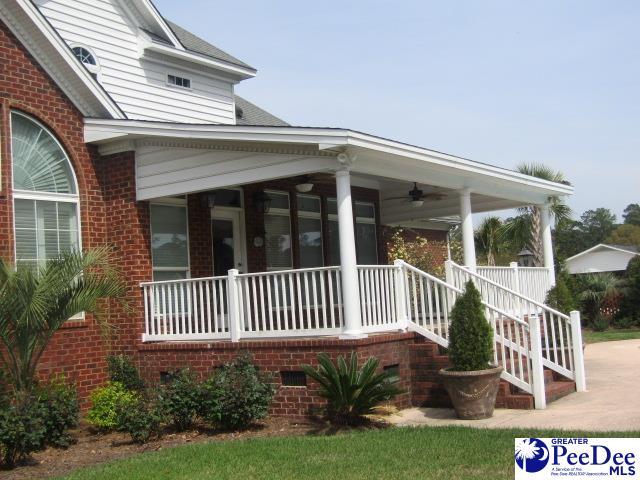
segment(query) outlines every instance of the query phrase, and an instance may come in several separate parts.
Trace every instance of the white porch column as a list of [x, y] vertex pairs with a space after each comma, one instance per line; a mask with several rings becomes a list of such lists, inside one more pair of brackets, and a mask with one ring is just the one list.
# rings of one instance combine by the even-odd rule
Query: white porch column
[[460, 210], [462, 234], [463, 253], [464, 259], [464, 265], [475, 272], [476, 268], [476, 260], [474, 236], [471, 205], [471, 193], [470, 189], [466, 188], [460, 192]]
[[554, 286], [556, 282], [552, 241], [551, 226], [551, 217], [549, 204], [539, 205], [541, 216], [541, 229], [544, 265], [544, 267], [548, 270], [550, 285]]
[[338, 216], [342, 292], [344, 319], [344, 330], [340, 338], [361, 338], [366, 336], [362, 331], [362, 327], [360, 307], [357, 262], [355, 243], [354, 221], [351, 194], [350, 173], [347, 167], [336, 172], [336, 181]]

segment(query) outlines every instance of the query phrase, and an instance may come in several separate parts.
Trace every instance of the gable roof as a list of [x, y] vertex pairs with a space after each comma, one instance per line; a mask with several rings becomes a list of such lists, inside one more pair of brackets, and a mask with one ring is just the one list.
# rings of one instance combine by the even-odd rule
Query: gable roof
[[247, 100], [235, 94], [236, 113], [241, 108], [242, 116], [236, 117], [236, 125], [242, 125], [267, 126], [289, 126], [289, 124]]
[[126, 119], [125, 115], [116, 103], [75, 56], [67, 44], [31, 0], [1, 0], [0, 5], [0, 19], [11, 31], [85, 117], [102, 117], [117, 119]]
[[166, 19], [164, 20], [171, 29], [179, 41], [186, 50], [202, 55], [227, 62], [235, 65], [254, 70], [255, 68], [242, 61], [213, 45], [173, 22]]
[[582, 256], [586, 254], [591, 253], [595, 251], [604, 249], [627, 253], [630, 253], [634, 255], [640, 255], [640, 249], [636, 246], [623, 245], [603, 244], [598, 244], [573, 256], [566, 259], [566, 262], [573, 260]]

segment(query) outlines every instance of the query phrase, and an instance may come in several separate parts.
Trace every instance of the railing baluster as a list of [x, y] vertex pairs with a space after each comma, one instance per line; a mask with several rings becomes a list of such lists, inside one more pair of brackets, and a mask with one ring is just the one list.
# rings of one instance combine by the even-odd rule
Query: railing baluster
[[[328, 283], [329, 299], [329, 303], [331, 323], [331, 327], [335, 329], [335, 310], [333, 290], [333, 272], [329, 271], [328, 274]], [[339, 273], [336, 273], [336, 277], [337, 275]]]

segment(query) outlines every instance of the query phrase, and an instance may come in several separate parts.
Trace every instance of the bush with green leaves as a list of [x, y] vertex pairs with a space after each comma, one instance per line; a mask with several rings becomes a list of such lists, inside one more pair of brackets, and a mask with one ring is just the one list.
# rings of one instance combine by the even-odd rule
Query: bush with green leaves
[[348, 363], [343, 356], [339, 356], [335, 365], [326, 353], [322, 353], [317, 356], [319, 367], [315, 369], [309, 365], [303, 365], [303, 369], [306, 374], [320, 384], [320, 395], [327, 400], [327, 415], [330, 421], [340, 424], [351, 425], [356, 425], [363, 422], [365, 415], [372, 413], [374, 408], [381, 403], [390, 400], [402, 391], [397, 385], [397, 375], [391, 371], [384, 371], [376, 374], [380, 362], [372, 356], [359, 369], [357, 354], [352, 352]]
[[161, 434], [161, 427], [163, 419], [156, 397], [151, 392], [146, 395], [136, 398], [134, 402], [130, 404], [120, 406], [117, 412], [118, 430], [128, 433], [135, 443], [143, 444], [154, 438], [159, 438]]
[[159, 403], [161, 411], [169, 423], [178, 431], [184, 431], [191, 428], [200, 409], [200, 402], [201, 398], [200, 385], [195, 376], [190, 370], [185, 368], [171, 373], [166, 383], [162, 385], [159, 391]]
[[141, 391], [145, 389], [145, 384], [141, 377], [137, 368], [129, 356], [122, 355], [109, 355], [107, 358], [107, 364], [110, 381], [121, 383], [126, 389], [134, 391]]
[[19, 394], [12, 401], [0, 409], [0, 451], [3, 465], [10, 468], [33, 452], [40, 450], [44, 447], [47, 427], [44, 420], [45, 414], [43, 405], [35, 396]]
[[493, 331], [485, 315], [480, 295], [472, 281], [468, 281], [465, 286], [465, 290], [457, 299], [449, 317], [451, 322], [449, 329], [449, 342], [448, 353], [452, 366], [451, 371], [475, 371], [490, 368], [490, 362], [493, 357]]
[[570, 284], [570, 280], [566, 279], [567, 275], [561, 272], [557, 277], [556, 285], [549, 290], [545, 299], [545, 303], [559, 312], [567, 314], [577, 308], [577, 303], [572, 292]]
[[601, 332], [605, 331], [609, 328], [610, 324], [610, 322], [603, 315], [599, 315], [591, 322], [591, 326], [594, 332]]
[[77, 392], [75, 386], [68, 383], [63, 375], [52, 378], [48, 383], [40, 386], [37, 390], [38, 400], [42, 407], [43, 419], [45, 427], [45, 442], [49, 445], [59, 448], [67, 448], [70, 444], [71, 438], [68, 433], [68, 430], [78, 425], [79, 406]]
[[254, 363], [250, 354], [242, 353], [233, 361], [217, 369], [214, 374], [202, 385], [201, 408], [200, 413], [202, 417], [208, 424], [222, 427], [226, 429], [240, 429], [248, 427], [251, 423], [266, 416], [274, 395], [275, 391], [271, 376], [260, 371]]
[[136, 403], [138, 397], [137, 394], [126, 389], [121, 383], [115, 382], [110, 382], [103, 387], [98, 388], [93, 391], [90, 396], [91, 406], [87, 413], [87, 421], [96, 428], [107, 431], [119, 429], [118, 412], [130, 407]]
[[636, 256], [628, 263], [625, 276], [625, 282], [624, 297], [621, 307], [621, 316], [625, 316], [631, 319], [633, 325], [640, 325], [640, 256]]

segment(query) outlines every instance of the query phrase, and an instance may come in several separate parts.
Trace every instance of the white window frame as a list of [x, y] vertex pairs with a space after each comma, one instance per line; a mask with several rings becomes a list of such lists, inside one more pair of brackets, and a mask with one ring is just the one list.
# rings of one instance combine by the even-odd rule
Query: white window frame
[[[295, 199], [302, 198], [306, 198], [313, 199], [318, 201], [319, 208], [318, 212], [301, 211], [299, 202], [297, 202], [297, 213], [298, 219], [303, 218], [319, 220], [320, 224], [321, 255], [322, 262], [321, 266], [325, 266], [324, 232], [322, 217], [322, 201], [321, 196], [305, 194], [297, 194]], [[298, 220], [298, 249], [300, 252], [300, 223]]]
[[[167, 71], [165, 78], [165, 82], [166, 86], [187, 91], [193, 91], [193, 79], [189, 76], [187, 76], [183, 73], [175, 72], [171, 71]], [[169, 80], [170, 76], [184, 80], [189, 80], [189, 87], [182, 86], [175, 83], [171, 83]]]
[[[276, 190], [263, 190], [267, 194], [286, 195], [288, 200], [288, 208], [286, 209], [270, 207], [268, 212], [263, 215], [267, 216], [270, 215], [281, 216], [285, 216], [289, 218], [289, 232], [291, 244], [290, 251], [290, 266], [286, 267], [269, 267], [267, 264], [266, 271], [275, 271], [288, 270], [293, 268], [293, 240], [294, 242], [291, 220], [291, 197], [288, 191]], [[268, 262], [266, 250], [265, 248], [265, 263]]]
[[[81, 209], [78, 182], [75, 170], [68, 153], [64, 147], [60, 142], [54, 132], [36, 118], [16, 110], [11, 110], [9, 114], [9, 142], [12, 142], [13, 136], [12, 127], [13, 123], [11, 119], [14, 114], [23, 117], [39, 126], [52, 137], [56, 144], [64, 153], [69, 164], [75, 193], [71, 194], [50, 192], [43, 192], [15, 189], [13, 181], [13, 151], [11, 156], [12, 188], [12, 194], [13, 198], [12, 205], [13, 212], [12, 225], [12, 229], [14, 245], [14, 266], [17, 266], [18, 261], [17, 254], [17, 245], [15, 207], [15, 200], [46, 201], [60, 203], [66, 203], [75, 205], [76, 211], [77, 247], [80, 252], [82, 251]], [[85, 319], [85, 313], [82, 312], [68, 319], [74, 321], [80, 321]], [[36, 257], [38, 262], [45, 260], [39, 258], [36, 238]]]
[[[189, 215], [188, 206], [186, 198], [162, 198], [151, 201], [149, 205], [149, 213], [151, 218], [151, 205], [178, 207], [184, 207], [185, 212], [186, 226], [187, 261], [187, 267], [155, 267], [153, 257], [153, 249], [150, 242], [150, 251], [152, 259], [152, 282], [153, 280], [154, 272], [186, 272], [185, 279], [191, 279], [191, 264], [189, 226]], [[151, 241], [153, 237], [153, 232], [150, 218], [149, 225]]]
[[[78, 183], [76, 174], [68, 154], [66, 150], [52, 131], [41, 122], [35, 118], [15, 110], [11, 110], [9, 116], [18, 115], [23, 117], [39, 126], [52, 137], [58, 146], [65, 155], [70, 166], [75, 194], [71, 194], [50, 192], [44, 192], [15, 189], [13, 182], [13, 173], [12, 176], [13, 208], [13, 226], [12, 224], [14, 243], [14, 263], [17, 264], [17, 246], [15, 208], [15, 200], [47, 201], [52, 202], [70, 203], [76, 205], [76, 218], [78, 237], [78, 249], [82, 251], [81, 211]], [[10, 127], [9, 141], [12, 142], [13, 135], [12, 128], [12, 121], [9, 121]], [[11, 168], [13, 172], [13, 158], [11, 158]]]
[[[96, 63], [96, 65], [89, 64], [85, 63], [78, 59], [87, 69], [91, 73], [95, 75], [99, 82], [101, 78], [101, 67], [99, 57], [95, 54], [94, 50], [83, 44], [72, 44], [70, 47], [72, 51], [76, 48], [80, 48], [84, 49], [91, 54]], [[75, 57], [75, 52], [73, 52], [73, 53]]]

